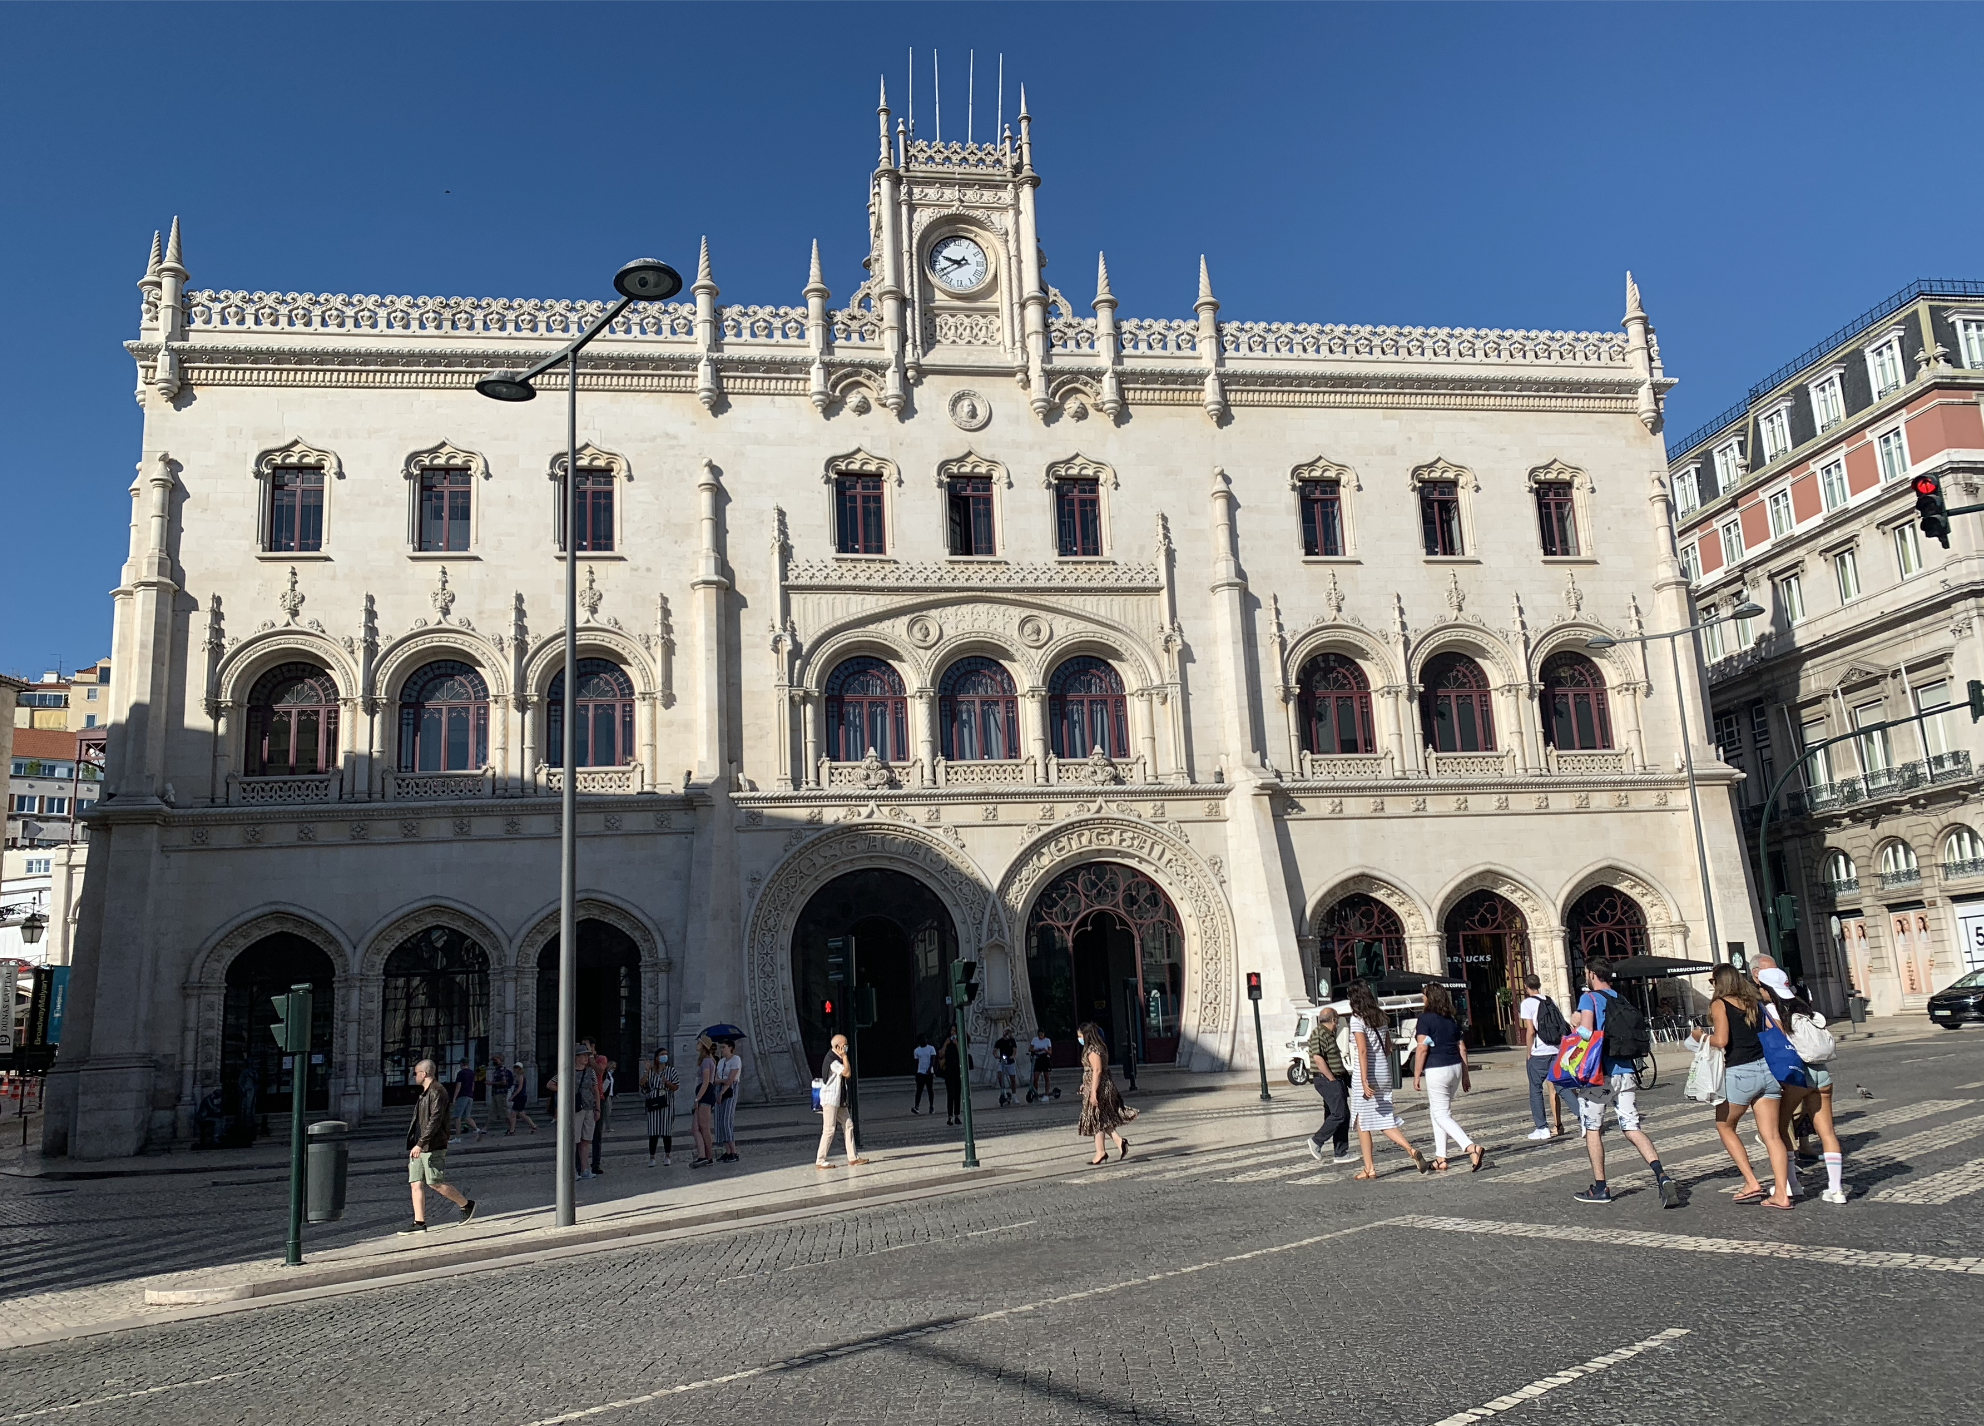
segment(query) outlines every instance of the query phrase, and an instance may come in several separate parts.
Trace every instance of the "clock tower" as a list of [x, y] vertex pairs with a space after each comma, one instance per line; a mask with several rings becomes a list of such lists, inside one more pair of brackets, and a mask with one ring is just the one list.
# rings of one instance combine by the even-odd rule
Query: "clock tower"
[[872, 182], [870, 275], [854, 301], [869, 298], [880, 311], [890, 367], [882, 403], [899, 413], [908, 387], [918, 384], [928, 370], [980, 374], [990, 369], [1009, 371], [1042, 417], [1051, 406], [1045, 375], [1049, 307], [1067, 305], [1043, 280], [1035, 194], [1039, 180], [1032, 163], [1030, 117], [1022, 87], [1016, 140], [1009, 127], [993, 142], [973, 144], [919, 140], [899, 119], [892, 134], [885, 84], [879, 108], [879, 163]]

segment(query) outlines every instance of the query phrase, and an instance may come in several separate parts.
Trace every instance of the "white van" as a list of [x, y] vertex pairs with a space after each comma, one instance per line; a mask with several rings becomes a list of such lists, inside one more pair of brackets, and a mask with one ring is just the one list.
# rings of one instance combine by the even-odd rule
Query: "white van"
[[[1402, 1084], [1412, 1060], [1414, 1048], [1414, 1031], [1417, 1014], [1424, 1008], [1423, 995], [1383, 997], [1378, 1002], [1392, 1020], [1393, 1047], [1398, 1066], [1395, 1083]], [[1312, 1078], [1306, 1047], [1319, 1012], [1319, 1008], [1298, 1010], [1293, 1038], [1285, 1043], [1291, 1059], [1285, 1071], [1290, 1085], [1303, 1085]], [[1337, 1000], [1331, 1005], [1341, 1020], [1347, 1023], [1350, 1012], [1347, 1000]]]

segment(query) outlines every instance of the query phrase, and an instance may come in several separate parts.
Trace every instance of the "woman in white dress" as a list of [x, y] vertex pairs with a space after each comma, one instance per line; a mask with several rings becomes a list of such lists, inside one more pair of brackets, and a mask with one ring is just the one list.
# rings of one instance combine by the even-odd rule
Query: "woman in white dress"
[[1356, 982], [1348, 991], [1352, 1044], [1350, 1109], [1359, 1137], [1364, 1168], [1353, 1176], [1356, 1180], [1375, 1180], [1378, 1176], [1374, 1156], [1373, 1133], [1381, 1133], [1408, 1154], [1421, 1174], [1432, 1172], [1431, 1165], [1406, 1136], [1393, 1109], [1392, 1096], [1396, 1075], [1392, 1057], [1389, 1020], [1368, 985]]

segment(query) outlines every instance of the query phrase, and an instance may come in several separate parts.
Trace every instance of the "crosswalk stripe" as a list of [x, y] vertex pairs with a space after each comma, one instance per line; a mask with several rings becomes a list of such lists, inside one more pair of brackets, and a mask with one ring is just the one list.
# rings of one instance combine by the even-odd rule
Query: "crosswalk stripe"
[[1633, 1230], [1607, 1230], [1559, 1224], [1542, 1224], [1413, 1215], [1383, 1220], [1379, 1226], [1397, 1226], [1458, 1233], [1470, 1233], [1720, 1254], [1792, 1259], [1846, 1267], [1943, 1272], [1984, 1276], [1984, 1257], [1955, 1258], [1933, 1255], [1808, 1245], [1761, 1239], [1727, 1239]]
[[1984, 1158], [1977, 1158], [1959, 1166], [1907, 1184], [1880, 1189], [1869, 1196], [1873, 1202], [1893, 1202], [1921, 1205], [1942, 1205], [1984, 1189]]

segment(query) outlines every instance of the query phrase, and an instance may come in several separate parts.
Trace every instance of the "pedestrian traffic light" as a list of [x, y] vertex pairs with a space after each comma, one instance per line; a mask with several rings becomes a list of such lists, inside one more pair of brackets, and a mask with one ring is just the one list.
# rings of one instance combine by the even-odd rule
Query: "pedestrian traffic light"
[[1778, 933], [1782, 935], [1787, 934], [1798, 927], [1797, 897], [1787, 893], [1775, 897], [1775, 913]]
[[269, 1027], [279, 1049], [292, 1054], [307, 1051], [309, 1047], [309, 1021], [311, 1013], [311, 987], [307, 985], [293, 987], [291, 991], [271, 997], [277, 1020]]
[[1259, 1002], [1262, 998], [1262, 978], [1260, 972], [1249, 972], [1246, 977], [1248, 998], [1252, 1001]]
[[823, 1018], [826, 1023], [830, 1025], [834, 1023], [836, 1004], [832, 998], [827, 998], [822, 1001]]
[[977, 980], [977, 962], [970, 960], [953, 961], [952, 970], [953, 998], [959, 1004], [973, 1003], [981, 990]]
[[1913, 483], [1916, 494], [1916, 508], [1919, 514], [1921, 531], [1924, 535], [1937, 539], [1944, 548], [1948, 549], [1950, 525], [1939, 479], [1930, 473], [1916, 476]]
[[1968, 701], [1973, 723], [1984, 718], [1984, 681], [1970, 680], [1967, 686]]

